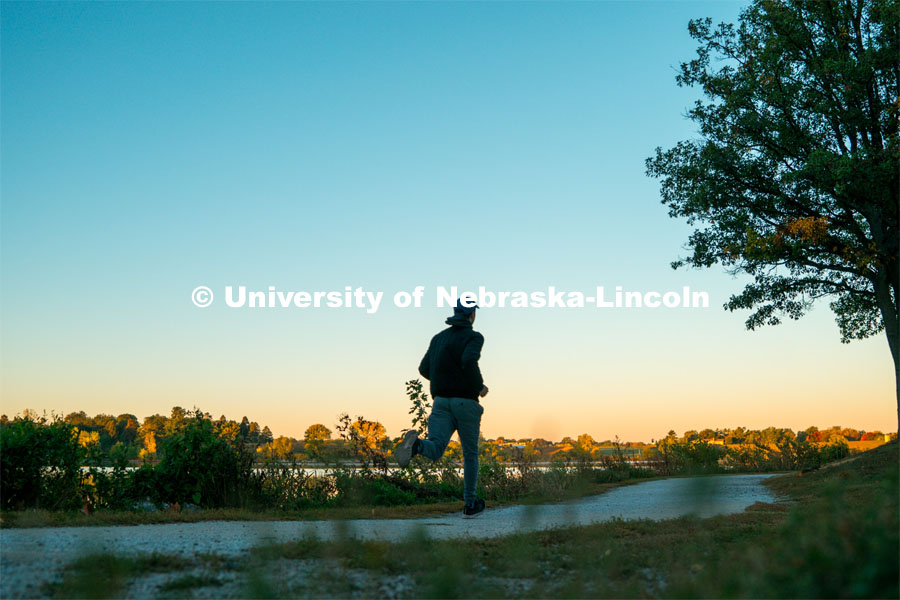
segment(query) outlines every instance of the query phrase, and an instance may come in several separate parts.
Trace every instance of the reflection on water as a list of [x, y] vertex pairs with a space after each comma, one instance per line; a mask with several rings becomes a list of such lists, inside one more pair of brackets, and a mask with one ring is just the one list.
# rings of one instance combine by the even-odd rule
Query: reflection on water
[[[266, 472], [274, 469], [292, 471], [297, 475], [308, 475], [321, 477], [326, 476], [332, 476], [335, 470], [348, 471], [359, 471], [363, 469], [355, 464], [342, 464], [335, 466], [305, 466], [301, 465], [293, 466], [286, 462], [284, 463], [273, 463], [269, 466], [261, 465], [253, 467], [253, 472]], [[529, 470], [547, 471], [552, 470], [568, 473], [575, 473], [581, 470], [590, 470], [605, 471], [609, 469], [602, 461], [577, 467], [563, 464], [542, 463], [529, 466]], [[621, 462], [635, 468], [653, 469], [654, 465], [646, 461], [634, 460], [626, 460]], [[510, 476], [514, 477], [522, 475], [517, 465], [508, 463], [500, 463], [499, 466], [510, 471]], [[113, 467], [82, 466], [81, 471], [86, 473], [93, 469], [100, 472], [110, 473], [114, 471]], [[463, 476], [463, 468], [461, 465], [452, 470], [459, 475]], [[124, 468], [125, 471], [133, 471], [142, 467], [139, 466], [129, 466]], [[401, 470], [395, 467], [391, 472]]]

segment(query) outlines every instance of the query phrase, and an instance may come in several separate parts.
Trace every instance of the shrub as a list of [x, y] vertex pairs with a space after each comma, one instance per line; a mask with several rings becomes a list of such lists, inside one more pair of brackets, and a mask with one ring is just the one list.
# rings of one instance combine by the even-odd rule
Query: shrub
[[416, 486], [401, 478], [378, 475], [371, 472], [354, 470], [347, 468], [338, 468], [331, 472], [336, 492], [335, 497], [335, 503], [341, 506], [382, 506], [415, 504], [417, 499]]
[[761, 444], [747, 445], [727, 449], [722, 462], [733, 469], [743, 471], [772, 471], [817, 468], [823, 464], [844, 458], [849, 455], [849, 448], [845, 440], [836, 440], [823, 447], [805, 440], [801, 441], [785, 436], [773, 447]]
[[207, 507], [242, 506], [254, 495], [259, 493], [258, 480], [253, 478], [253, 455], [245, 449], [240, 441], [231, 442], [216, 435], [211, 419], [197, 409], [185, 422], [183, 428], [169, 436], [162, 442], [160, 462], [155, 466], [143, 466], [136, 476], [136, 486], [152, 498], [167, 502], [190, 502]]
[[[868, 452], [857, 462], [805, 478], [805, 485], [792, 484], [791, 488], [813, 492], [809, 497], [792, 508], [783, 524], [771, 531], [757, 544], [734, 546], [732, 552], [721, 556], [720, 568], [703, 570], [684, 589], [670, 590], [668, 594], [673, 597], [808, 598], [898, 598], [900, 576], [900, 528], [898, 507], [900, 476], [897, 466], [897, 445], [876, 451]], [[838, 446], [821, 448], [826, 453], [841, 452]]]
[[372, 470], [387, 474], [388, 469], [387, 454], [383, 446], [388, 441], [384, 439], [383, 428], [379, 423], [367, 420], [361, 416], [357, 416], [355, 422], [346, 414], [341, 414], [336, 429], [345, 446], [351, 452], [351, 457], [358, 461], [361, 470], [367, 474]]
[[71, 509], [81, 507], [82, 499], [80, 489], [81, 477], [80, 466], [84, 450], [78, 445], [77, 432], [74, 427], [58, 419], [48, 422], [46, 418], [33, 419], [27, 416], [12, 421], [0, 428], [0, 489], [2, 493], [2, 505], [4, 509], [17, 508]]
[[299, 466], [293, 456], [289, 461], [267, 460], [254, 471], [254, 488], [259, 490], [258, 502], [265, 507], [286, 510], [294, 510], [327, 505], [337, 493], [332, 478], [317, 476]]
[[479, 462], [478, 496], [488, 500], [510, 500], [522, 495], [524, 488], [522, 480], [515, 476], [513, 472], [495, 460], [484, 459]]
[[112, 466], [110, 471], [100, 467], [104, 458], [102, 454], [92, 456], [90, 461], [95, 464], [88, 469], [88, 476], [82, 479], [83, 493], [95, 508], [103, 508], [119, 510], [126, 510], [132, 507], [135, 500], [140, 499], [134, 484], [135, 478], [134, 473], [128, 470], [128, 451], [123, 445], [117, 443], [110, 451], [108, 458]]
[[675, 473], [710, 473], [720, 471], [719, 460], [725, 456], [725, 450], [719, 446], [713, 445], [701, 440], [687, 441], [679, 441], [669, 438], [660, 440], [658, 448], [663, 461], [664, 470], [666, 474]]

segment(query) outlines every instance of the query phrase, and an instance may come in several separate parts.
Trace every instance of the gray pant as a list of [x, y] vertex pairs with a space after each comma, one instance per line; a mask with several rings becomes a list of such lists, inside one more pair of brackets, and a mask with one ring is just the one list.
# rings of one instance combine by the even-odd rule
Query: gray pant
[[444, 452], [454, 431], [458, 432], [464, 460], [464, 501], [468, 504], [475, 501], [478, 472], [478, 446], [481, 417], [484, 409], [477, 401], [466, 398], [450, 397], [435, 397], [428, 423], [428, 439], [422, 440], [420, 453], [434, 461], [440, 459]]

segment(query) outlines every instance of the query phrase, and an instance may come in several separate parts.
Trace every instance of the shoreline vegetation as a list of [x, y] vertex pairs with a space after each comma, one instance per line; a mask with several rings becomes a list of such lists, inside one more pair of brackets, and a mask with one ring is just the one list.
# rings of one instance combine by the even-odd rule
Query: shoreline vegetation
[[[28, 509], [21, 511], [5, 511], [0, 514], [0, 528], [74, 527], [117, 526], [215, 521], [327, 521], [369, 519], [416, 519], [460, 512], [461, 501], [453, 500], [442, 502], [388, 506], [336, 506], [295, 510], [232, 508], [168, 508], [161, 510], [111, 510], [97, 511], [89, 515], [81, 511], [51, 511], [39, 509]], [[557, 503], [589, 496], [599, 495], [617, 487], [657, 480], [665, 477], [648, 477], [608, 483], [588, 483], [552, 494], [529, 494], [514, 499], [491, 501], [490, 508], [514, 505], [531, 505]]]
[[897, 598], [900, 594], [900, 526], [897, 507], [900, 500], [900, 466], [896, 441], [814, 471], [785, 474], [767, 479], [765, 485], [790, 502], [757, 503], [742, 513], [703, 519], [689, 517], [660, 521], [615, 521], [593, 525], [518, 534], [502, 538], [453, 540], [413, 539], [398, 543], [341, 539], [329, 542], [313, 538], [260, 546], [238, 559], [212, 554], [190, 557], [163, 554], [124, 556], [109, 554], [87, 555], [64, 567], [60, 579], [43, 587], [44, 597], [131, 597], [136, 590], [156, 589], [156, 596], [220, 597], [373, 597], [418, 598], [516, 597], [559, 598], [604, 597], [626, 598], [759, 597], [773, 598], [824, 597]]
[[[397, 469], [391, 453], [395, 445], [378, 422], [342, 414], [335, 427], [337, 440], [323, 424], [311, 425], [300, 448], [288, 438], [273, 439], [270, 432], [245, 418], [242, 422], [215, 419], [198, 409], [191, 412], [175, 407], [170, 418], [155, 415], [138, 424], [133, 416], [88, 419], [82, 412], [54, 419], [28, 414], [0, 422], [0, 487], [2, 495], [1, 527], [161, 523], [222, 519], [235, 520], [286, 520], [412, 517], [458, 511], [462, 490], [461, 450], [454, 441], [438, 463], [416, 456], [408, 469]], [[757, 431], [741, 429], [690, 431], [679, 437], [674, 431], [651, 445], [595, 441], [587, 434], [555, 444], [541, 440], [483, 440], [480, 445], [479, 494], [493, 506], [515, 503], [547, 503], [597, 494], [612, 486], [666, 476], [811, 470], [852, 455], [850, 443], [878, 445], [891, 436], [846, 429], [793, 431], [773, 428]], [[424, 436], [431, 404], [419, 380], [406, 382], [412, 428]], [[307, 459], [324, 466], [310, 469]]]
[[[844, 597], [898, 597], [898, 444], [895, 438], [838, 428], [800, 432], [771, 428], [760, 431], [739, 430], [674, 433], [641, 448], [617, 441], [608, 446], [583, 435], [541, 461], [544, 446], [503, 439], [482, 442], [478, 492], [492, 506], [551, 503], [603, 493], [611, 488], [666, 477], [764, 472], [784, 473], [763, 483], [788, 502], [759, 503], [738, 514], [702, 519], [690, 517], [664, 521], [619, 521], [482, 540], [409, 540], [402, 543], [307, 540], [259, 547], [237, 558], [214, 554], [196, 556], [88, 554], [61, 568], [60, 575], [41, 588], [44, 597], [129, 597], [150, 588], [160, 597]], [[461, 485], [459, 446], [435, 464], [417, 456], [406, 470], [392, 467], [393, 443], [378, 423], [342, 414], [335, 428], [336, 440], [323, 425], [311, 426], [301, 449], [260, 438], [263, 429], [175, 408], [171, 419], [144, 419], [158, 428], [135, 427], [145, 454], [134, 465], [122, 438], [66, 419], [23, 416], [0, 424], [2, 528], [125, 525], [231, 520], [263, 521], [416, 518], [459, 511]], [[425, 432], [430, 404], [418, 381], [409, 381], [411, 429]], [[879, 446], [863, 452], [853, 450], [853, 443]], [[320, 471], [310, 470], [310, 452]]]

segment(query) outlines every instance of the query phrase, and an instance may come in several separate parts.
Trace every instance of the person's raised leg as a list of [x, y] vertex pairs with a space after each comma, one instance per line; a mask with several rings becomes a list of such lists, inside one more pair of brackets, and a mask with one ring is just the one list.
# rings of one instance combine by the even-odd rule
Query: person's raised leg
[[463, 453], [464, 473], [464, 501], [468, 507], [477, 501], [476, 492], [479, 465], [478, 454], [478, 444], [480, 433], [480, 425], [483, 408], [479, 403], [473, 400], [464, 398], [452, 398], [451, 403], [451, 410], [456, 419], [457, 428]]
[[440, 397], [435, 397], [428, 423], [428, 439], [420, 439], [417, 444], [414, 453], [423, 455], [434, 461], [440, 459], [444, 452], [452, 435], [456, 429], [456, 423], [450, 408], [450, 402], [448, 398]]

